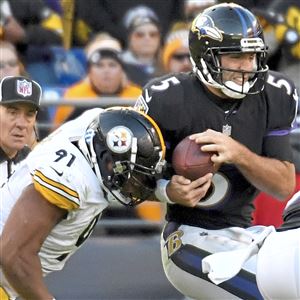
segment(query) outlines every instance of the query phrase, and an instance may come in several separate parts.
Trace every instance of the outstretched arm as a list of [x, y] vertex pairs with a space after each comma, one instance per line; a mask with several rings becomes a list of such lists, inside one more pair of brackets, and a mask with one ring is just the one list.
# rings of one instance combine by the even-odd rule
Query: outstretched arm
[[53, 205], [46, 200], [40, 193], [35, 190], [32, 184], [25, 189], [15, 205], [4, 227], [2, 235], [0, 239], [1, 248], [0, 259], [0, 263], [7, 279], [11, 285], [22, 298], [27, 299], [52, 299], [53, 297], [48, 290], [43, 280], [41, 264], [38, 254], [43, 243], [52, 229], [65, 215], [66, 211]]

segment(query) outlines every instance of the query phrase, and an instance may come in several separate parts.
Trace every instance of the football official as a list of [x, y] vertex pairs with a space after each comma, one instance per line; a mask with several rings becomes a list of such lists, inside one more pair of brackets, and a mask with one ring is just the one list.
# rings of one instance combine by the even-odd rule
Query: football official
[[37, 112], [40, 106], [41, 92], [41, 88], [38, 83], [25, 77], [17, 77], [9, 76], [4, 78], [3, 78], [0, 84], [0, 187], [5, 183], [15, 170], [17, 164], [26, 157], [35, 139], [35, 127]]
[[43, 276], [62, 269], [69, 258], [75, 253], [91, 234], [104, 209], [113, 201], [119, 200], [122, 204], [132, 206], [138, 204], [153, 194], [157, 179], [161, 174], [164, 165], [165, 147], [160, 130], [151, 118], [129, 108], [115, 108], [104, 110], [97, 108], [87, 111], [72, 121], [66, 123], [40, 142], [21, 164], [5, 185], [0, 190], [0, 246], [0, 299], [15, 299], [18, 295], [23, 299], [53, 299], [53, 296], [45, 284]]
[[[194, 181], [175, 174], [171, 167], [165, 174], [165, 179], [159, 181], [155, 194], [160, 201], [168, 203], [166, 218], [167, 222], [162, 233], [161, 244], [162, 261], [166, 276], [176, 289], [186, 296], [196, 299], [262, 299], [255, 277], [255, 256], [248, 260], [248, 256], [256, 251], [264, 237], [272, 232], [273, 228], [251, 227], [251, 215], [253, 211], [253, 200], [260, 190], [272, 195], [280, 201], [293, 193], [295, 186], [295, 171], [289, 137], [295, 117], [298, 98], [293, 82], [285, 75], [269, 70], [266, 64], [267, 48], [264, 41], [262, 29], [256, 18], [249, 10], [232, 3], [223, 3], [206, 9], [194, 19], [189, 32], [189, 45], [193, 72], [172, 74], [153, 80], [144, 87], [142, 95], [135, 105], [152, 117], [160, 127], [167, 146], [166, 156], [167, 162], [171, 165], [172, 152], [177, 144], [188, 135], [198, 143], [207, 145], [200, 147], [204, 151], [213, 151], [212, 161], [220, 168], [216, 174], [208, 174]], [[219, 261], [216, 256], [208, 258], [210, 254], [229, 250], [238, 250], [233, 260], [225, 259]]]

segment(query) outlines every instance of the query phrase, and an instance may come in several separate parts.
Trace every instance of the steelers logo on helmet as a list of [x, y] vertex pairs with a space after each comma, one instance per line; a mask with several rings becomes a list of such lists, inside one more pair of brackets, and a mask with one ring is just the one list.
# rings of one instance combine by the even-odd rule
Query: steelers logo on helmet
[[130, 149], [132, 145], [133, 135], [132, 131], [128, 128], [124, 126], [116, 126], [111, 129], [107, 134], [106, 141], [108, 147], [112, 152], [120, 154], [125, 153]]

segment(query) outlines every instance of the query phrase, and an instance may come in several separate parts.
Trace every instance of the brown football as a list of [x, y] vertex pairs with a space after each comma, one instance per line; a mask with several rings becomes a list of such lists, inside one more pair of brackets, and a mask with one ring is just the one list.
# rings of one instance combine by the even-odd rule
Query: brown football
[[177, 175], [181, 175], [191, 180], [195, 180], [209, 173], [214, 173], [214, 166], [211, 160], [211, 156], [213, 155], [213, 152], [205, 152], [201, 151], [201, 144], [198, 144], [194, 141], [189, 139], [189, 137], [186, 137], [176, 146], [173, 152], [172, 159], [172, 165]]

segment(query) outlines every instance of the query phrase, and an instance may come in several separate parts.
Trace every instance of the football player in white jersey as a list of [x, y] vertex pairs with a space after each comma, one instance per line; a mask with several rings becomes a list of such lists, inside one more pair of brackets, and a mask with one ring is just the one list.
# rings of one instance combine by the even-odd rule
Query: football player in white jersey
[[67, 260], [82, 244], [90, 235], [103, 210], [115, 199], [126, 205], [133, 206], [150, 197], [153, 192], [164, 165], [165, 147], [161, 133], [155, 122], [148, 116], [129, 108], [114, 108], [103, 110], [98, 108], [87, 111], [75, 120], [66, 123], [37, 145], [4, 187], [0, 191], [1, 211], [1, 247], [0, 262], [1, 266], [0, 285], [7, 299], [14, 299], [18, 296], [27, 299], [52, 299], [53, 296], [44, 283], [43, 276], [53, 271], [61, 270]]
[[277, 299], [300, 299], [300, 278], [299, 274], [300, 266], [300, 190], [288, 201], [283, 214], [283, 218], [284, 222], [282, 226], [278, 228], [276, 232], [271, 233], [265, 240], [261, 248], [258, 252], [257, 261], [257, 267], [256, 280], [260, 291], [264, 299], [268, 300]]

